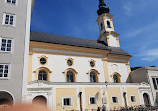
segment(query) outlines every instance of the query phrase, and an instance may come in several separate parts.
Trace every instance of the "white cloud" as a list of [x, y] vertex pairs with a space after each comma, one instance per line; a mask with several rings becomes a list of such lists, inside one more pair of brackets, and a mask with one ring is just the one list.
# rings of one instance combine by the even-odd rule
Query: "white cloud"
[[123, 6], [124, 13], [128, 16], [131, 16], [132, 14], [132, 4], [133, 3], [129, 2], [127, 4]]
[[137, 56], [140, 56], [142, 61], [147, 61], [152, 62], [156, 60], [158, 60], [158, 48], [154, 49], [151, 49], [145, 50], [142, 52], [140, 52], [142, 53]]
[[132, 31], [131, 31], [128, 33], [127, 33], [126, 37], [136, 37], [142, 33], [149, 31], [147, 32], [150, 32], [155, 30], [156, 29], [157, 31], [158, 25], [158, 21], [155, 22], [151, 24], [149, 24], [143, 27], [137, 28]]

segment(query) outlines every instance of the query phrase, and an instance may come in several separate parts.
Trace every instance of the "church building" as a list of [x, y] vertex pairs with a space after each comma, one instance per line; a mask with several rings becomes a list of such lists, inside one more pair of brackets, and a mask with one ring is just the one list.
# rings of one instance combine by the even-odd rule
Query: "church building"
[[153, 103], [151, 90], [149, 85], [144, 83], [130, 83], [130, 67], [129, 60], [132, 56], [120, 48], [119, 39], [119, 35], [115, 32], [112, 18], [114, 17], [109, 13], [110, 11], [106, 5], [103, 0], [99, 0], [99, 5], [97, 22], [99, 27], [100, 35], [97, 40], [93, 40], [71, 37], [51, 34], [39, 32], [31, 31], [30, 37], [29, 60], [28, 78], [27, 93], [27, 102], [33, 103], [40, 100], [50, 108], [59, 111], [77, 110], [82, 111], [96, 109], [101, 106], [105, 105], [106, 109], [111, 109], [129, 106], [148, 105]]
[[79, 111], [90, 111], [99, 107], [105, 106], [107, 110], [121, 108], [119, 107], [136, 106], [143, 105], [147, 106], [154, 105], [152, 91], [149, 84], [140, 82], [141, 83], [132, 83], [130, 73], [131, 73], [129, 61], [132, 56], [120, 48], [119, 35], [115, 32], [112, 17], [109, 9], [106, 5], [103, 0], [99, 0], [99, 8], [97, 12], [98, 16], [97, 21], [100, 34], [97, 40], [84, 39], [40, 32], [30, 31], [31, 14], [35, 0], [0, 0], [0, 22], [2, 23], [0, 27], [0, 107], [7, 104], [12, 105], [16, 104], [17, 102], [32, 103], [41, 102], [39, 103], [47, 106], [54, 111], [68, 111], [72, 110]]

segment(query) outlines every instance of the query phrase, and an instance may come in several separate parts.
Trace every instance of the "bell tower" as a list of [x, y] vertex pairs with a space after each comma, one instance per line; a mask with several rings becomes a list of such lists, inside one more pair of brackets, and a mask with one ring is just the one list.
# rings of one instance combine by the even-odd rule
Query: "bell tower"
[[103, 42], [109, 46], [116, 47], [120, 47], [119, 40], [118, 38], [119, 34], [117, 34], [114, 30], [113, 22], [112, 18], [114, 17], [110, 14], [109, 15], [110, 10], [109, 7], [107, 7], [103, 0], [99, 0], [99, 8], [97, 12], [98, 16], [97, 20], [99, 27], [100, 35], [98, 39], [99, 42]]

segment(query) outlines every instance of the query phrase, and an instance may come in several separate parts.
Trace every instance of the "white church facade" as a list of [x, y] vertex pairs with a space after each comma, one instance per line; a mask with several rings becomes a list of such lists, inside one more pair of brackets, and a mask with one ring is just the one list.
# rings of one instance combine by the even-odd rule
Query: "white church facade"
[[[154, 105], [151, 89], [149, 84], [145, 83], [131, 83], [130, 76], [131, 71], [129, 61], [132, 56], [120, 48], [119, 38], [119, 34], [115, 32], [112, 18], [114, 17], [109, 13], [110, 11], [106, 5], [103, 0], [99, 0], [99, 5], [97, 22], [99, 27], [100, 35], [97, 40], [93, 40], [71, 37], [58, 35], [39, 32], [31, 31], [30, 33], [30, 19], [26, 19], [28, 26], [25, 35], [27, 39], [24, 39], [26, 43], [24, 48], [18, 51], [23, 51], [27, 49], [25, 56], [21, 57], [22, 58], [29, 58], [25, 60], [22, 69], [28, 70], [23, 73], [19, 73], [22, 75], [20, 79], [15, 77], [13, 83], [8, 84], [16, 85], [22, 84], [25, 86], [19, 86], [24, 94], [15, 95], [9, 90], [14, 88], [15, 93], [17, 90], [15, 86], [8, 88], [0, 88], [0, 102], [3, 99], [11, 101], [12, 105], [18, 101], [10, 98], [16, 98], [17, 95], [19, 98], [23, 98], [21, 101], [28, 103], [33, 103], [39, 101], [43, 104], [47, 105], [50, 109], [54, 109], [55, 111], [59, 111], [76, 110], [83, 111], [95, 109], [104, 105], [105, 105], [106, 109], [111, 109], [129, 106], [150, 105]], [[7, 68], [1, 63], [9, 63], [13, 65], [15, 61], [3, 61], [6, 59], [0, 59], [0, 75], [4, 73]], [[29, 13], [25, 14], [30, 18], [31, 10], [33, 3], [33, 1], [31, 5], [31, 1], [23, 0], [28, 2], [28, 9]], [[1, 93], [5, 90], [6, 92], [10, 92], [10, 96], [4, 96], [5, 93]], [[2, 36], [3, 38], [4, 36], [0, 29], [0, 41]], [[18, 0], [18, 5], [21, 5], [22, 1]], [[5, 81], [10, 81], [13, 77], [12, 76]], [[11, 47], [16, 46], [16, 39], [14, 39], [15, 44]], [[20, 59], [20, 57], [18, 56], [15, 55], [16, 59]], [[12, 22], [12, 19], [9, 16], [9, 21]], [[18, 26], [22, 26], [18, 24], [18, 18], [16, 22]], [[0, 46], [4, 46], [1, 41]], [[1, 80], [0, 79], [1, 83], [6, 82]], [[0, 103], [1, 106], [5, 101]], [[11, 0], [11, 3], [14, 2], [14, 0]], [[14, 35], [18, 35], [18, 31], [17, 33]], [[10, 70], [13, 71], [12, 67]], [[7, 20], [7, 18], [3, 20]], [[24, 73], [28, 72], [28, 74]]]

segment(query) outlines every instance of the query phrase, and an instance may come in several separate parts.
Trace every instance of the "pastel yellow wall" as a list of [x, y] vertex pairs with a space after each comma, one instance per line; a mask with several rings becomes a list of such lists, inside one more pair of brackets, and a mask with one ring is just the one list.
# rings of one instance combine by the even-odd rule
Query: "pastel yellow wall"
[[[108, 93], [108, 97], [109, 107], [110, 109], [119, 108], [121, 106], [122, 106], [121, 94], [120, 89], [121, 88], [109, 88], [107, 89]], [[117, 96], [118, 98], [118, 102], [120, 103], [116, 104], [113, 104], [112, 100], [112, 96]]]
[[109, 79], [108, 69], [107, 64], [107, 60], [103, 60], [104, 71], [105, 75], [105, 81], [110, 82]]
[[[93, 109], [97, 109], [99, 105], [101, 108], [102, 104], [102, 101], [100, 93], [100, 88], [85, 88], [85, 97], [86, 109], [90, 109], [88, 110]], [[97, 104], [98, 105], [90, 105], [89, 102], [89, 97], [92, 97], [90, 96], [95, 96], [96, 97], [97, 96], [98, 97]]]
[[28, 71], [28, 82], [31, 82], [32, 80], [32, 54], [29, 54], [29, 58]]
[[[138, 88], [127, 88], [126, 91], [127, 91], [127, 95], [129, 106], [136, 106], [140, 105], [139, 95], [138, 94]], [[136, 96], [136, 102], [134, 103], [131, 102], [131, 98], [129, 97], [132, 95]]]
[[[75, 110], [73, 109], [77, 110], [77, 104], [76, 89], [74, 88], [57, 88], [56, 91], [56, 111], [66, 111]], [[62, 106], [62, 97], [72, 97], [73, 101], [73, 106], [71, 107], [67, 107], [63, 109]]]

